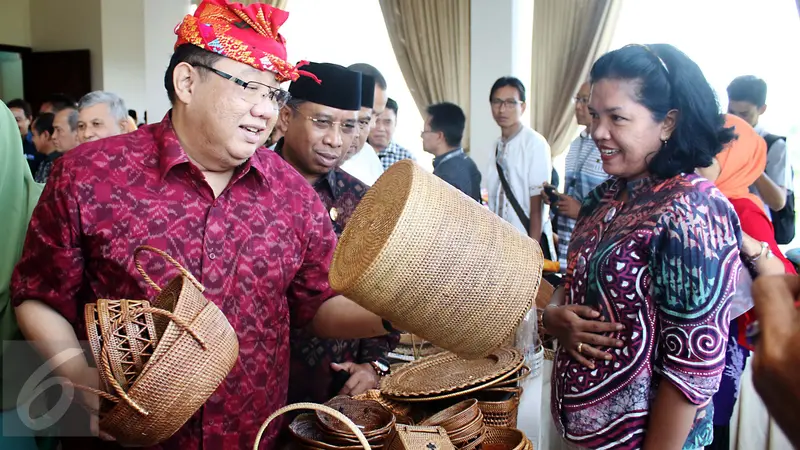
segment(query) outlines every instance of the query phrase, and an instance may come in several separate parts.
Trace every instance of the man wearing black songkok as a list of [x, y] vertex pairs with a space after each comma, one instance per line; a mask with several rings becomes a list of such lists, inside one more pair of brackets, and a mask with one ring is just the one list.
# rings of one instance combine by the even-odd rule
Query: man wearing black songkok
[[[369, 187], [337, 167], [358, 133], [358, 116], [362, 103], [362, 75], [338, 65], [323, 63], [311, 63], [301, 69], [312, 73], [320, 80], [319, 84], [312, 77], [301, 77], [288, 87], [293, 99], [281, 110], [277, 125], [283, 136], [274, 149], [311, 183], [329, 212], [337, 236], [341, 234], [356, 206]], [[291, 330], [291, 364], [288, 403], [308, 401], [322, 403], [338, 394], [357, 395], [369, 389], [376, 388], [382, 373], [387, 370], [386, 355], [397, 344], [398, 336], [394, 335], [376, 338], [347, 341], [318, 339], [308, 330]]]

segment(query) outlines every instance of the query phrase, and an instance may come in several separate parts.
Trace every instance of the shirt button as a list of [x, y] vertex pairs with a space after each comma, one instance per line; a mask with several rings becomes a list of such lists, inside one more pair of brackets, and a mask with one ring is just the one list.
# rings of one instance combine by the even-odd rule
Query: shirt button
[[587, 263], [586, 258], [582, 255], [580, 255], [578, 259], [577, 266], [577, 270], [581, 272], [585, 269]]
[[215, 253], [211, 253], [207, 256], [212, 260], [214, 260], [216, 257]]

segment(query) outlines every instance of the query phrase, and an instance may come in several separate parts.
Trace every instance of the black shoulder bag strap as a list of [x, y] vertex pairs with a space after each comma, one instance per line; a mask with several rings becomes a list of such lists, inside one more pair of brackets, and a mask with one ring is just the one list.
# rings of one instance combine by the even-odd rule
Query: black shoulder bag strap
[[526, 231], [530, 230], [530, 219], [525, 215], [524, 211], [515, 196], [509, 185], [502, 168], [498, 161], [496, 165], [502, 187], [514, 210], [524, 227]]

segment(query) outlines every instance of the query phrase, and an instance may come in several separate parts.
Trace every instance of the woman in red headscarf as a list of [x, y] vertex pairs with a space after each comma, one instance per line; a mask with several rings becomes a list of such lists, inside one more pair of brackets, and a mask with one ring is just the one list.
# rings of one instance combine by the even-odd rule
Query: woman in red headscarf
[[[716, 184], [718, 188], [730, 201], [740, 219], [743, 237], [741, 255], [752, 276], [795, 273], [793, 266], [781, 252], [774, 237], [774, 229], [760, 198], [749, 192], [749, 188], [764, 171], [767, 157], [767, 147], [765, 142], [752, 127], [743, 120], [733, 115], [727, 115], [725, 127], [734, 127], [738, 137], [719, 154], [711, 167], [697, 170], [700, 174]], [[745, 347], [744, 334], [746, 327], [755, 319], [752, 310], [732, 321], [726, 355], [726, 366], [719, 390], [713, 397], [714, 409], [714, 442], [705, 449], [729, 449], [730, 421], [739, 394], [740, 380], [750, 353]]]

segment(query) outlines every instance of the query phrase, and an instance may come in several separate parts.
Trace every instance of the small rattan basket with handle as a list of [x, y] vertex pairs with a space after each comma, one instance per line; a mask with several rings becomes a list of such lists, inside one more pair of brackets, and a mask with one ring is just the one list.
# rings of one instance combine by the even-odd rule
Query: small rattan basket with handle
[[521, 233], [513, 226], [409, 159], [392, 165], [370, 189], [360, 202], [342, 235], [335, 252], [329, 276], [332, 288], [394, 324], [396, 328], [413, 333], [440, 347], [466, 358], [484, 357], [503, 344], [535, 302], [542, 275], [543, 257], [538, 243]]
[[[126, 390], [112, 375], [108, 344], [111, 340], [108, 333], [101, 337], [99, 369], [104, 373], [104, 381], [110, 385], [111, 393], [97, 393], [114, 406], [101, 408], [100, 429], [112, 436], [121, 444], [127, 446], [153, 446], [172, 436], [206, 401], [218, 387], [236, 363], [239, 349], [237, 335], [220, 309], [202, 295], [203, 287], [189, 272], [163, 251], [150, 247], [138, 247], [134, 255], [136, 265], [146, 282], [160, 293], [152, 303], [158, 307], [131, 308], [126, 314], [117, 318], [116, 322], [133, 321], [140, 315], [153, 314], [158, 343], [141, 372]], [[163, 290], [147, 275], [139, 261], [139, 254], [145, 251], [153, 252], [161, 256], [178, 268], [182, 275], [172, 280]]]

